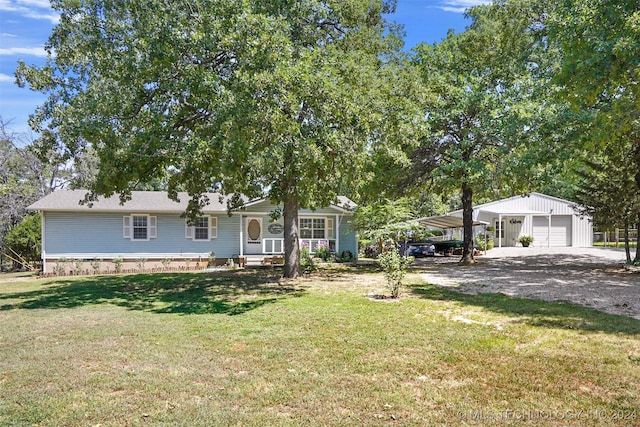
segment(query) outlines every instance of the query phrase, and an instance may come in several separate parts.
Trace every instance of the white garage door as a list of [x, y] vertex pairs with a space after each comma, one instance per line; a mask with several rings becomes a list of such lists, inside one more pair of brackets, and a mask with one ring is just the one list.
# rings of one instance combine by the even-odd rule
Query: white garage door
[[[534, 241], [533, 245], [537, 247], [545, 247], [549, 246], [556, 247], [562, 247], [571, 246], [572, 238], [572, 216], [568, 215], [569, 216], [551, 216], [551, 228], [549, 229], [548, 217], [533, 217], [533, 233]], [[550, 239], [550, 245], [548, 244]]]

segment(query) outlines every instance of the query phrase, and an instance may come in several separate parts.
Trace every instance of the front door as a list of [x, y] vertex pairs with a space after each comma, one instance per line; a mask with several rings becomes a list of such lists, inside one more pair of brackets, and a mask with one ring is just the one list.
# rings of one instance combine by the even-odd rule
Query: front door
[[245, 253], [249, 255], [254, 254], [262, 254], [262, 218], [248, 217], [245, 224]]

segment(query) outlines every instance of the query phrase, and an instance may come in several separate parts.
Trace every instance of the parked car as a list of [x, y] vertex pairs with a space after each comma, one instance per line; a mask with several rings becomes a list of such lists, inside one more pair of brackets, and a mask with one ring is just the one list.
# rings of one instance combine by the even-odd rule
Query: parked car
[[418, 244], [414, 243], [409, 245], [408, 250], [408, 255], [418, 258], [416, 257], [434, 256], [436, 251], [435, 246], [431, 243], [424, 243]]

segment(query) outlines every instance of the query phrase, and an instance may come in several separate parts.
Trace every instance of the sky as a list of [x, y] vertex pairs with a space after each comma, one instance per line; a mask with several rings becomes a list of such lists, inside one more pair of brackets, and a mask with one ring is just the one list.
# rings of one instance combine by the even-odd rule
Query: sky
[[[45, 99], [45, 95], [31, 91], [27, 88], [19, 88], [15, 83], [14, 72], [19, 59], [27, 64], [40, 66], [45, 63], [46, 55], [44, 48], [52, 29], [58, 23], [59, 15], [51, 9], [49, 0], [0, 0], [0, 117], [5, 124], [7, 130], [27, 140], [33, 137], [28, 125], [28, 118]], [[462, 32], [470, 22], [464, 18], [464, 10], [469, 7], [491, 1], [485, 0], [397, 0], [396, 13], [389, 18], [405, 26], [405, 48], [409, 49], [421, 42], [433, 43], [439, 41], [446, 36], [448, 30], [452, 29], [456, 32]]]

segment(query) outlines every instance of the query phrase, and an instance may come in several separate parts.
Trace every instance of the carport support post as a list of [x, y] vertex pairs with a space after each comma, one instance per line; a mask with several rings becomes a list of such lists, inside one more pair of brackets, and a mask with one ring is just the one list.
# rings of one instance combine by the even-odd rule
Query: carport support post
[[502, 220], [502, 214], [499, 214], [498, 223], [498, 233], [497, 233], [499, 244], [499, 248], [503, 247], [502, 246], [502, 226], [501, 228]]
[[484, 248], [485, 246], [484, 255], [488, 254], [487, 253], [488, 239], [487, 232], [487, 228], [486, 224], [484, 225], [483, 226], [483, 231], [485, 242]]
[[548, 216], [548, 235], [547, 237], [548, 247], [550, 247], [550, 242], [551, 224], [551, 212]]

